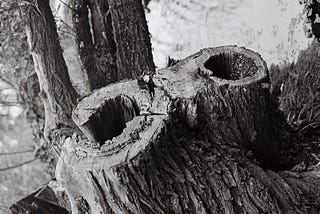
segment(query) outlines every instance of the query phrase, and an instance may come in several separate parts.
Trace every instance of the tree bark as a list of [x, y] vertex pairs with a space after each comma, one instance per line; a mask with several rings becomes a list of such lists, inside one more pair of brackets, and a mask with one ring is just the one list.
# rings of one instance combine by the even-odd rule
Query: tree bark
[[29, 44], [33, 58], [34, 63], [40, 86], [40, 95], [43, 101], [45, 110], [45, 125], [44, 136], [51, 142], [59, 142], [58, 138], [64, 136], [70, 136], [77, 129], [71, 118], [71, 113], [76, 101], [78, 95], [72, 86], [69, 77], [67, 67], [62, 54], [62, 50], [59, 43], [55, 22], [50, 9], [48, 0], [45, 0], [36, 5], [32, 3], [25, 7], [23, 9], [27, 24], [26, 28]]
[[108, 9], [108, 1], [94, 0], [90, 1], [84, 0], [74, 0], [73, 22], [75, 27], [78, 43], [78, 47], [81, 60], [83, 64], [83, 67], [88, 75], [89, 83], [92, 90], [103, 87], [113, 82], [117, 81], [117, 71], [115, 54], [116, 52], [115, 45], [113, 40], [110, 16]]
[[124, 79], [134, 79], [138, 77], [143, 73], [153, 73], [155, 69], [152, 56], [151, 46], [147, 23], [145, 17], [143, 6], [141, 1], [134, 1], [128, 0], [118, 1], [108, 0], [110, 1], [94, 0], [77, 0], [74, 5], [73, 18], [73, 22], [77, 33], [78, 47], [82, 64], [88, 75], [90, 85], [92, 90], [105, 86], [108, 84]]
[[315, 165], [303, 170], [292, 165], [304, 159], [292, 159], [296, 156], [295, 145], [300, 140], [284, 122], [270, 96], [268, 85], [268, 72], [264, 62], [259, 55], [249, 50], [232, 46], [227, 46], [209, 49], [204, 49], [171, 67], [160, 70], [152, 76], [156, 87], [154, 97], [134, 80], [117, 83], [95, 91], [81, 100], [73, 113], [73, 119], [88, 139], [75, 136], [66, 139], [56, 170], [56, 177], [65, 188], [69, 197], [73, 213], [242, 213], [315, 213], [320, 211], [318, 198], [320, 191], [319, 167]]
[[144, 73], [153, 73], [155, 70], [155, 66], [153, 60], [149, 33], [144, 11], [141, 1], [131, 0], [108, 0], [109, 4], [113, 31], [113, 36], [116, 46], [116, 61], [118, 72], [118, 80], [127, 79], [135, 79]]

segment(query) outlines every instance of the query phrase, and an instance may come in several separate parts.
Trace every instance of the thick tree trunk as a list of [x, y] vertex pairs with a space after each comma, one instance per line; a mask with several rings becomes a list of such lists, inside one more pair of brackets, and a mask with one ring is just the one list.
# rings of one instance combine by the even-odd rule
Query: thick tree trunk
[[113, 35], [116, 46], [116, 61], [118, 72], [118, 80], [136, 78], [140, 76], [143, 73], [153, 73], [155, 70], [155, 66], [153, 60], [149, 33], [144, 11], [141, 1], [133, 0], [108, 0], [110, 8], [111, 19], [112, 21]]
[[78, 95], [71, 85], [66, 64], [64, 60], [58, 38], [55, 22], [49, 6], [49, 2], [45, 0], [36, 5], [32, 3], [25, 7], [23, 9], [26, 19], [27, 26], [26, 27], [29, 43], [32, 54], [36, 72], [39, 80], [40, 88], [40, 95], [43, 101], [45, 110], [45, 128], [44, 132], [45, 136], [49, 141], [58, 142], [58, 138], [62, 136], [71, 136], [73, 132], [78, 130], [71, 119], [71, 113], [75, 104]]
[[84, 0], [75, 0], [73, 6], [73, 25], [74, 25], [77, 37], [77, 41], [79, 52], [83, 67], [87, 73], [91, 90], [105, 86], [113, 82], [117, 81], [117, 73], [115, 53], [116, 53], [115, 45], [113, 40], [110, 16], [108, 9], [108, 1], [94, 0], [90, 1]]
[[108, 0], [110, 1], [94, 0], [75, 0], [73, 8], [73, 23], [77, 36], [79, 53], [84, 68], [88, 75], [91, 90], [100, 88], [114, 82], [124, 79], [130, 79], [139, 77], [143, 72], [147, 73], [151, 73], [155, 71], [155, 67], [153, 62], [150, 39], [147, 25], [143, 8], [141, 1], [124, 0], [120, 1]]
[[270, 97], [268, 90], [268, 72], [264, 62], [259, 55], [249, 50], [232, 46], [226, 46], [217, 48], [205, 49], [191, 56], [172, 67], [160, 70], [152, 77], [156, 87], [153, 97], [134, 80], [110, 85], [94, 92], [81, 100], [73, 113], [73, 119], [88, 139], [75, 136], [66, 139], [56, 170], [56, 178], [65, 187], [70, 200], [73, 213], [220, 213], [319, 213], [319, 169], [314, 165], [303, 171], [292, 167], [294, 163], [302, 160], [294, 159], [296, 142], [300, 139], [288, 128]]

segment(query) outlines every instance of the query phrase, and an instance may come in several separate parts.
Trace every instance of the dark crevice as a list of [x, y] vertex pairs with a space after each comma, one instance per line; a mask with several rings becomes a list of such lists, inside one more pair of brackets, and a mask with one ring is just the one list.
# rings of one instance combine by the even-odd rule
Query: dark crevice
[[126, 126], [126, 123], [132, 120], [135, 116], [139, 115], [140, 110], [135, 100], [123, 95], [106, 100], [102, 107], [99, 108], [96, 112], [90, 119], [90, 124], [94, 129], [98, 139], [102, 145], [106, 140], [110, 140], [115, 137], [121, 134]]
[[204, 67], [207, 69], [213, 71], [212, 76], [215, 76], [222, 79], [231, 80], [236, 80], [245, 78], [249, 76], [251, 76], [256, 73], [258, 69], [253, 59], [246, 56], [242, 54], [234, 52], [225, 52], [212, 56], [204, 63]]

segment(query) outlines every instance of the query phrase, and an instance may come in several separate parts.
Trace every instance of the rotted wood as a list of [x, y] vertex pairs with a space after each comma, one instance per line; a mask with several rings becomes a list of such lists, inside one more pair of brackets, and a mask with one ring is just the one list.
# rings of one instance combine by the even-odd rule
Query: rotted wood
[[270, 98], [268, 83], [268, 73], [265, 63], [258, 54], [247, 49], [234, 46], [225, 46], [205, 49], [179, 62], [174, 66], [157, 71], [152, 78], [155, 85], [155, 95], [151, 94], [134, 80], [117, 83], [95, 91], [82, 99], [73, 113], [73, 119], [87, 138], [76, 135], [66, 139], [56, 170], [56, 177], [66, 190], [70, 200], [73, 213], [91, 212], [95, 213], [239, 213], [307, 213], [319, 211], [319, 170], [315, 167], [300, 173], [285, 160], [293, 160], [295, 153], [293, 143], [298, 139], [284, 123], [280, 114]]

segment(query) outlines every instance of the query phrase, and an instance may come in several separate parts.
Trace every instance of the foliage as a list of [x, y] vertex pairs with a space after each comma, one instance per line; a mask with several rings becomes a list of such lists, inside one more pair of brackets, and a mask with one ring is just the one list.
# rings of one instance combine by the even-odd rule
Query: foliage
[[[19, 9], [23, 5], [22, 1], [2, 0], [0, 4], [0, 84], [0, 168], [3, 169], [36, 159], [43, 159], [43, 145], [32, 142], [35, 138], [34, 133], [25, 119], [36, 119], [31, 126], [35, 129], [41, 130], [43, 122], [40, 117], [43, 113], [42, 106], [36, 105], [41, 103], [39, 97], [35, 96], [38, 92], [38, 84], [28, 46], [24, 27], [25, 23]], [[0, 209], [5, 212], [6, 206], [11, 204], [50, 179], [50, 176], [45, 171], [48, 167], [39, 161], [33, 161], [20, 167], [8, 170], [0, 170]], [[11, 154], [13, 151], [25, 151], [37, 150], [34, 152], [26, 152], [15, 154]]]
[[25, 3], [21, 3], [24, 1], [16, 1], [6, 0], [0, 3], [0, 26], [2, 30], [0, 37], [0, 89], [3, 85], [10, 90], [9, 96], [6, 96], [7, 91], [0, 91], [0, 104], [2, 109], [9, 105], [15, 107], [18, 105], [20, 109], [24, 110], [26, 118], [31, 124], [34, 131], [33, 135], [33, 139], [36, 145], [37, 155], [43, 160], [47, 160], [48, 156], [47, 152], [42, 151], [47, 149], [46, 143], [43, 139], [43, 135], [41, 132], [44, 126], [44, 112], [41, 99], [38, 95], [39, 91], [39, 84], [34, 70], [32, 58], [29, 52], [25, 30], [25, 24], [20, 9]]
[[0, 25], [1, 30], [0, 39], [0, 72], [1, 80], [18, 90], [20, 89], [20, 87], [33, 72], [33, 64], [30, 55], [28, 51], [27, 38], [24, 31], [24, 24], [23, 19], [18, 8], [17, 3], [12, 3], [5, 1], [0, 3], [0, 16], [1, 20]]
[[[34, 152], [30, 151], [34, 149], [32, 139], [32, 131], [29, 125], [24, 118], [20, 117], [14, 118], [8, 115], [2, 115], [0, 122], [1, 126], [0, 139], [0, 168], [2, 169], [20, 164], [34, 159]], [[38, 160], [37, 160], [22, 166], [4, 171], [0, 171], [0, 208], [3, 210], [8, 210], [7, 207], [36, 189], [41, 185], [49, 181], [51, 178], [47, 172], [46, 174], [47, 166]], [[19, 152], [22, 151], [27, 151], [19, 154], [9, 154], [15, 151]]]

